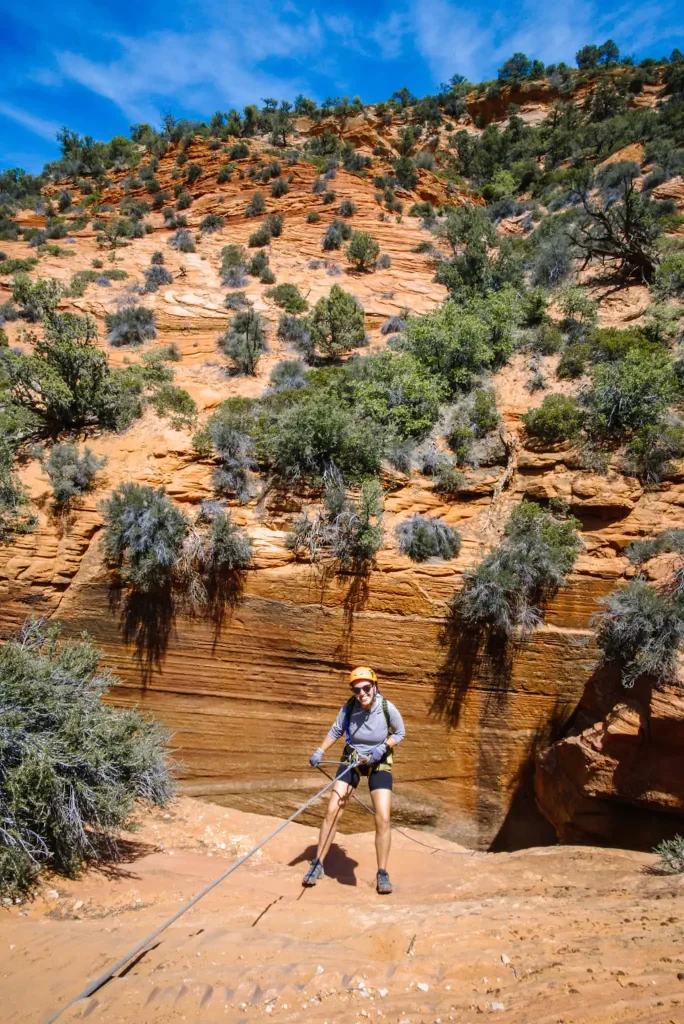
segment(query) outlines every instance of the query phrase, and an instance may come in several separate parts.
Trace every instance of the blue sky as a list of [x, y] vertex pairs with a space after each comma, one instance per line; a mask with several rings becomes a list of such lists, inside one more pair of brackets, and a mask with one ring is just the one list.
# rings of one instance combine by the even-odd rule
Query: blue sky
[[684, 12], [676, 0], [611, 5], [591, 0], [555, 3], [544, 0], [457, 2], [453, 0], [378, 0], [374, 3], [349, 0], [343, 5], [310, 3], [305, 0], [196, 0], [186, 4], [175, 0], [120, 0], [116, 3], [75, 0], [68, 4], [38, 0], [33, 4], [5, 6], [0, 54], [4, 82], [0, 100], [0, 166], [39, 171], [45, 161], [59, 156], [54, 134], [62, 124], [100, 139], [127, 133], [130, 122], [157, 122], [164, 111], [179, 116], [202, 117], [269, 96], [292, 99], [299, 91], [321, 102], [327, 95], [359, 95], [366, 103], [383, 99], [405, 84], [418, 96], [433, 90], [457, 71], [476, 81], [494, 76], [502, 60], [518, 49], [547, 63], [564, 59], [570, 63], [581, 44], [614, 38], [623, 53], [658, 57], [684, 45]]

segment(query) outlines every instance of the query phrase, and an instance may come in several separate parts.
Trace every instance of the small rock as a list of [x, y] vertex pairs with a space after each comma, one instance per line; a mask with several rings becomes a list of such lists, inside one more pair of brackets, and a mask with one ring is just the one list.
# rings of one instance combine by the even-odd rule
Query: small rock
[[510, 964], [510, 959], [506, 954], [502, 954], [501, 956], [501, 960], [503, 964]]
[[505, 1005], [501, 1003], [497, 1002], [491, 1002], [491, 1011], [505, 1011]]
[[73, 905], [73, 910], [76, 911], [80, 909], [84, 905], [84, 901], [82, 900], [77, 900]]
[[55, 899], [59, 898], [59, 894], [57, 890], [53, 889], [49, 890], [48, 889], [47, 896], [51, 899]]
[[419, 982], [416, 987], [423, 992], [427, 992], [429, 989], [429, 985], [423, 982]]
[[388, 989], [384, 988], [380, 988], [377, 993], [381, 998], [385, 998], [388, 994]]
[[316, 972], [317, 976], [323, 973], [324, 969], [322, 965], [317, 965]]

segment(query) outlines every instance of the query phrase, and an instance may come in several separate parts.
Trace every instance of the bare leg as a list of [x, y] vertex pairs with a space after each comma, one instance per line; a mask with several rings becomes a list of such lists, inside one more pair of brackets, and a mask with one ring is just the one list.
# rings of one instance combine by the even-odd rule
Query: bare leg
[[341, 815], [349, 800], [353, 787], [341, 780], [336, 782], [332, 789], [325, 818], [321, 826], [317, 853], [317, 857], [322, 863], [334, 838]]
[[390, 820], [392, 791], [388, 789], [377, 789], [371, 792], [371, 797], [375, 814], [375, 825], [376, 831], [375, 842], [378, 870], [386, 870], [391, 846], [391, 829]]

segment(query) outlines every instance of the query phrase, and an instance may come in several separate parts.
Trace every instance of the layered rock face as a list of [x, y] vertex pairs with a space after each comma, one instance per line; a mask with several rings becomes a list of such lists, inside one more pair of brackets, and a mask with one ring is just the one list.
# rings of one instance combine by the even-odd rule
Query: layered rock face
[[[38, 530], [0, 549], [0, 628], [5, 636], [32, 613], [58, 619], [69, 634], [89, 630], [121, 681], [111, 695], [121, 705], [137, 703], [169, 724], [186, 789], [247, 810], [284, 814], [321, 780], [306, 763], [347, 695], [347, 673], [352, 664], [371, 663], [379, 674], [383, 694], [400, 706], [408, 732], [396, 762], [398, 820], [429, 827], [474, 847], [527, 845], [554, 837], [533, 803], [531, 781], [534, 756], [562, 732], [584, 692], [597, 662], [589, 619], [628, 565], [618, 552], [631, 540], [683, 522], [684, 478], [675, 475], [646, 493], [636, 479], [612, 471], [596, 477], [567, 445], [543, 452], [524, 442], [520, 416], [543, 400], [543, 392], [529, 393], [527, 359], [520, 354], [493, 379], [508, 455], [472, 470], [458, 499], [446, 502], [420, 473], [386, 480], [385, 544], [368, 576], [340, 576], [296, 562], [284, 544], [285, 532], [316, 495], [280, 493], [264, 481], [256, 497], [230, 511], [254, 539], [254, 560], [235, 603], [224, 608], [221, 618], [199, 619], [146, 599], [131, 605], [116, 593], [101, 560], [98, 502], [123, 480], [161, 486], [186, 510], [212, 496], [212, 465], [193, 454], [189, 433], [172, 429], [149, 410], [122, 435], [90, 434], [82, 439], [108, 463], [95, 494], [76, 501], [68, 516], [54, 513], [48, 481], [36, 458], [27, 458], [21, 472], [38, 518]], [[183, 254], [164, 246], [165, 263], [175, 280], [144, 301], [157, 315], [158, 345], [176, 344], [181, 355], [174, 380], [195, 399], [201, 419], [230, 395], [261, 395], [276, 362], [292, 355], [275, 334], [279, 313], [254, 277], [246, 285], [247, 295], [269, 325], [269, 348], [255, 377], [228, 377], [215, 341], [229, 321], [218, 271], [222, 245], [246, 242], [254, 226], [243, 210], [259, 185], [242, 172], [261, 155], [255, 150], [229, 182], [216, 186], [216, 172], [223, 159], [198, 140], [187, 151], [204, 168], [187, 218], [195, 230], [207, 212], [221, 212], [226, 221], [223, 231], [200, 239], [196, 253]], [[339, 281], [363, 303], [372, 353], [387, 344], [379, 326], [406, 306], [416, 313], [428, 312], [446, 296], [420, 243], [429, 238], [416, 219], [379, 213], [372, 182], [339, 170], [334, 181], [338, 202], [349, 198], [359, 208], [352, 226], [372, 231], [392, 263], [364, 276], [349, 270], [340, 252], [322, 253], [319, 239], [336, 211], [322, 206], [320, 224], [308, 222], [315, 168], [301, 162], [292, 168], [290, 191], [278, 201], [286, 226], [268, 250], [277, 279], [299, 285], [311, 304]], [[447, 604], [464, 574], [498, 540], [512, 506], [526, 496], [542, 501], [561, 496], [580, 519], [585, 547], [569, 585], [546, 608], [545, 624], [529, 638], [501, 650], [446, 626]], [[656, 751], [658, 740], [633, 723], [653, 720], [653, 706], [638, 700], [604, 722], [604, 710], [586, 723], [591, 734], [568, 738], [540, 761], [539, 803], [564, 839], [594, 834], [577, 823], [576, 807], [585, 799], [585, 776], [600, 799], [665, 804], [669, 774], [637, 799], [638, 784], [602, 765], [619, 748]], [[150, 213], [151, 234], [120, 250], [118, 262], [129, 274], [129, 285], [117, 282], [104, 294], [93, 285], [84, 297], [62, 301], [61, 309], [92, 314], [103, 332], [104, 318], [170, 236], [160, 212]], [[464, 546], [454, 562], [416, 565], [398, 553], [393, 527], [416, 511], [460, 529]], [[100, 255], [93, 230], [75, 231], [74, 260], [45, 255], [38, 271], [64, 280]], [[603, 323], [625, 326], [643, 313], [645, 289], [634, 287], [605, 298]], [[379, 145], [380, 127], [368, 116], [346, 130], [364, 148]], [[424, 169], [416, 193], [405, 200], [445, 198], [440, 179]], [[175, 152], [160, 160], [159, 182], [171, 187]], [[114, 205], [122, 199], [121, 172], [101, 198]], [[11, 343], [31, 348], [18, 323], [6, 325]], [[544, 376], [554, 379], [557, 355], [538, 357]], [[26, 255], [25, 243], [2, 243], [9, 257]], [[111, 349], [113, 366], [139, 354]], [[564, 760], [573, 757], [581, 762], [580, 781]], [[347, 827], [365, 827], [365, 818], [350, 814]], [[0, 302], [9, 298], [11, 281], [0, 285]], [[558, 381], [553, 390], [572, 390], [576, 385]], [[608, 819], [600, 837], [614, 839]], [[660, 703], [657, 721], [669, 722]], [[467, 201], [452, 191], [450, 202]]]
[[534, 786], [540, 807], [554, 826], [561, 841], [569, 843], [597, 843], [649, 849], [681, 827], [684, 817], [684, 697], [680, 686], [653, 687], [644, 680], [631, 691], [625, 691], [612, 679], [599, 675], [589, 683], [568, 736], [560, 740], [538, 755]]

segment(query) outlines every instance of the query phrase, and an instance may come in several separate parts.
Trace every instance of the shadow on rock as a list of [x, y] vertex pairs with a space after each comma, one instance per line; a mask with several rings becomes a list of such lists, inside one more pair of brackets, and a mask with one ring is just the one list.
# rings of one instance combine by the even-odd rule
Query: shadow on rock
[[[340, 847], [334, 842], [325, 858], [324, 866], [326, 876], [334, 879], [343, 885], [356, 886], [357, 882], [355, 870], [359, 863], [352, 858]], [[317, 850], [316, 845], [310, 845], [296, 858], [289, 862], [289, 866], [295, 866], [299, 864], [308, 863], [316, 856]]]

